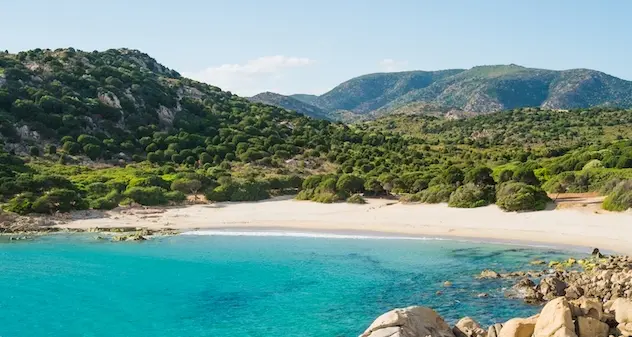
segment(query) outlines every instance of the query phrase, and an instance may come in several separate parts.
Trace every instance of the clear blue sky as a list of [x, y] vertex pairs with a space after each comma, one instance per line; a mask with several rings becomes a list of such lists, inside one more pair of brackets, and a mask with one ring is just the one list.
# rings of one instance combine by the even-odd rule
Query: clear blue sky
[[622, 0], [591, 1], [585, 0], [495, 0], [463, 1], [385, 0], [180, 0], [176, 1], [122, 0], [99, 1], [89, 0], [6, 0], [2, 5], [2, 32], [0, 36], [0, 48], [14, 52], [36, 48], [73, 47], [88, 51], [124, 47], [138, 49], [151, 55], [163, 64], [184, 74], [245, 96], [266, 90], [288, 93], [322, 93], [352, 77], [373, 72], [400, 70], [433, 70], [449, 68], [468, 68], [475, 65], [515, 63], [526, 66], [556, 69], [587, 68], [599, 70], [628, 80], [632, 80], [632, 1]]

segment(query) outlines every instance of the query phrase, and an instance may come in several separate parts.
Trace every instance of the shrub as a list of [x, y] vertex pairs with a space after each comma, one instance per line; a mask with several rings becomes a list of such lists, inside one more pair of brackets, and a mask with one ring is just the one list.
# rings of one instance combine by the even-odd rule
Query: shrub
[[53, 189], [39, 197], [33, 202], [32, 207], [33, 212], [40, 213], [67, 212], [73, 210], [84, 209], [88, 208], [88, 205], [75, 191], [67, 189]]
[[492, 176], [492, 171], [490, 168], [483, 166], [479, 166], [467, 172], [464, 179], [464, 183], [471, 183], [475, 185], [482, 186], [495, 185], [495, 182]]
[[419, 193], [409, 194], [402, 195], [399, 200], [400, 202], [405, 203], [409, 203], [420, 202], [422, 199], [422, 194], [420, 191]]
[[606, 198], [603, 203], [602, 207], [607, 210], [614, 211], [625, 211], [632, 207], [632, 180], [627, 180], [619, 182]]
[[509, 182], [502, 185], [499, 189], [496, 195], [496, 204], [502, 209], [506, 211], [519, 211], [542, 210], [546, 208], [546, 204], [551, 200], [544, 191], [539, 187], [519, 182]]
[[463, 208], [472, 208], [485, 206], [494, 202], [494, 198], [493, 187], [484, 187], [476, 185], [473, 183], [468, 183], [456, 189], [450, 196], [448, 204], [450, 207]]
[[348, 198], [347, 197], [347, 201], [348, 203], [357, 204], [365, 204], [368, 202], [359, 194], [355, 194]]
[[539, 186], [540, 182], [538, 178], [537, 178], [532, 170], [525, 168], [519, 168], [514, 172], [513, 177], [513, 181], [518, 182], [519, 182], [530, 185]]
[[8, 211], [16, 213], [21, 215], [25, 215], [31, 213], [32, 213], [32, 204], [35, 199], [32, 193], [28, 192], [14, 196], [5, 206], [4, 209]]
[[349, 193], [359, 193], [364, 191], [364, 180], [357, 176], [349, 174], [343, 174], [336, 183], [336, 191], [343, 191]]
[[170, 187], [172, 191], [178, 191], [184, 194], [185, 193], [197, 195], [198, 192], [202, 186], [202, 184], [199, 180], [195, 179], [191, 179], [181, 178], [182, 179], [177, 179], [172, 182]]
[[419, 193], [421, 193], [420, 201], [426, 203], [435, 203], [448, 202], [451, 194], [456, 189], [452, 185], [440, 184], [438, 185], [434, 185], [423, 191]]
[[313, 196], [312, 201], [323, 203], [334, 203], [341, 200], [341, 199], [337, 194], [330, 192], [320, 192]]
[[153, 186], [151, 187], [131, 187], [127, 189], [124, 193], [125, 197], [129, 198], [135, 202], [142, 205], [149, 206], [162, 205], [167, 204], [168, 201], [165, 195], [166, 190], [159, 187]]
[[166, 192], [165, 195], [166, 199], [171, 202], [179, 203], [186, 200], [186, 195], [180, 191], [168, 191], [170, 192]]
[[309, 176], [303, 181], [302, 186], [303, 189], [313, 189], [317, 188], [324, 176], [320, 175], [311, 175], [313, 176]]
[[297, 194], [296, 199], [299, 200], [310, 200], [313, 198], [314, 194], [314, 189], [303, 189]]
[[121, 199], [122, 198], [120, 194], [117, 190], [113, 190], [105, 196], [94, 200], [90, 202], [90, 207], [94, 209], [109, 210], [117, 208]]
[[29, 148], [29, 152], [30, 156], [36, 157], [40, 156], [40, 151], [38, 147], [34, 146], [33, 146]]

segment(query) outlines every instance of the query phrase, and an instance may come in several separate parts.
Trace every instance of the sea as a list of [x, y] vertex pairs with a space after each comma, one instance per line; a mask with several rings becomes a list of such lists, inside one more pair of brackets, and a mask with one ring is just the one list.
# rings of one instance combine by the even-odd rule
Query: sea
[[470, 316], [485, 325], [535, 314], [541, 308], [505, 297], [505, 289], [512, 284], [505, 280], [478, 280], [475, 276], [488, 267], [500, 272], [534, 268], [528, 263], [535, 259], [562, 259], [579, 253], [566, 249], [435, 238], [269, 231], [234, 231], [216, 230], [193, 232], [169, 237], [156, 237], [144, 242], [105, 242], [96, 240], [94, 234], [59, 234], [43, 236], [31, 241], [5, 241], [0, 244], [0, 337], [139, 336], [158, 337], [203, 336], [347, 337], [360, 335], [376, 317], [392, 308], [420, 305], [432, 307], [451, 323], [464, 316]]

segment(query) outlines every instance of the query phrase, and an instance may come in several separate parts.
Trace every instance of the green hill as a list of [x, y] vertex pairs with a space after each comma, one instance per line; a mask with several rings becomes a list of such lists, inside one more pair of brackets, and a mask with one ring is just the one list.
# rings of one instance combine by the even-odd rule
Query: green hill
[[339, 120], [353, 121], [371, 119], [388, 114], [412, 103], [423, 103], [437, 107], [437, 111], [456, 109], [472, 114], [481, 114], [510, 109], [526, 107], [540, 107], [550, 109], [567, 109], [597, 107], [632, 107], [632, 83], [597, 71], [585, 69], [577, 69], [561, 71], [527, 68], [516, 65], [498, 65], [496, 66], [478, 66], [468, 70], [416, 71], [393, 73], [380, 73], [361, 76], [342, 83], [330, 91], [316, 98], [310, 98], [309, 102]]
[[[403, 103], [398, 109], [404, 114], [384, 116], [375, 121], [348, 125], [310, 118], [293, 111], [250, 101], [206, 84], [187, 79], [139, 51], [123, 49], [89, 53], [72, 49], [35, 50], [14, 54], [0, 53], [0, 155], [0, 199], [3, 209], [22, 214], [64, 212], [77, 209], [107, 209], [134, 203], [148, 206], [180, 203], [201, 193], [210, 201], [255, 201], [282, 194], [298, 194], [298, 198], [324, 202], [341, 201], [359, 192], [368, 195], [413, 194], [416, 201], [439, 202], [454, 194], [460, 198], [495, 190], [474, 186], [476, 180], [492, 184], [489, 172], [493, 168], [495, 183], [526, 183], [558, 191], [564, 188], [575, 191], [599, 190], [614, 178], [632, 178], [632, 144], [629, 140], [632, 122], [630, 110], [604, 108], [567, 110], [517, 109], [463, 119], [433, 117], [466, 113], [453, 103], [448, 111], [438, 103]], [[403, 74], [408, 80], [398, 81], [397, 74], [364, 77], [369, 83], [381, 77], [390, 97], [403, 97], [415, 91], [391, 86], [419, 86], [428, 92], [446, 85], [485, 82], [525, 77], [523, 68], [513, 66], [434, 73]], [[622, 93], [618, 80], [604, 75], [596, 79], [590, 70], [558, 73], [562, 80], [551, 79], [554, 87], [572, 88], [567, 77], [574, 78], [574, 90], [558, 90], [557, 100], [563, 100], [597, 83], [615, 93]], [[343, 100], [345, 108], [371, 112], [384, 108], [385, 94], [364, 92], [361, 96], [367, 103], [330, 94], [329, 101]], [[550, 71], [529, 74], [536, 84], [549, 79]], [[459, 199], [457, 205], [483, 205], [477, 201], [471, 203]], [[577, 80], [584, 75], [595, 80]], [[343, 110], [350, 117], [355, 112]]]

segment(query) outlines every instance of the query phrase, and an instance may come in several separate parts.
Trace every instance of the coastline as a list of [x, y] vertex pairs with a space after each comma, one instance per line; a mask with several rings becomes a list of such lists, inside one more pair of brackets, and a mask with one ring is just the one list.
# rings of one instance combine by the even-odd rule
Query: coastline
[[118, 227], [142, 227], [156, 230], [173, 229], [181, 232], [200, 230], [227, 230], [234, 229], [256, 231], [271, 229], [290, 231], [305, 231], [325, 233], [339, 233], [350, 232], [422, 237], [461, 239], [543, 245], [572, 247], [589, 251], [595, 247], [618, 253], [631, 254], [632, 249], [627, 238], [632, 237], [632, 215], [628, 213], [598, 213], [592, 207], [568, 208], [526, 213], [504, 212], [494, 205], [471, 209], [450, 208], [443, 204], [403, 204], [393, 200], [369, 199], [367, 204], [363, 205], [341, 203], [337, 204], [324, 204], [281, 197], [264, 201], [241, 203], [230, 202], [169, 208], [132, 208], [103, 212], [75, 212], [70, 221], [55, 226], [60, 228], [79, 229]]

